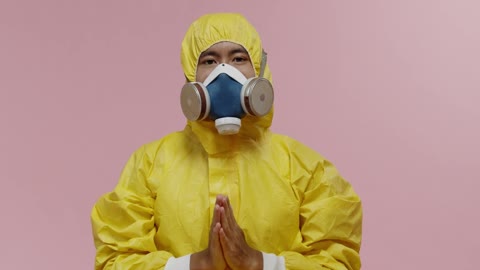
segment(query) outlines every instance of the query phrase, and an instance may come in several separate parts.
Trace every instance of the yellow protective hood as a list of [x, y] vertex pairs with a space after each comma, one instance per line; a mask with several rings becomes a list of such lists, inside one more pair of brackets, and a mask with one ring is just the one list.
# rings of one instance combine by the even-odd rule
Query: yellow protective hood
[[[226, 13], [219, 13], [205, 15], [193, 22], [187, 32], [182, 43], [181, 54], [181, 62], [183, 70], [187, 80], [191, 82], [195, 81], [198, 60], [202, 52], [218, 42], [227, 41], [235, 43], [244, 47], [249, 54], [257, 76], [260, 72], [261, 59], [262, 55], [262, 45], [260, 37], [254, 27], [240, 14]], [[273, 108], [268, 115], [261, 117], [246, 116], [242, 120], [242, 125], [239, 134], [226, 136], [218, 134], [213, 121], [206, 120], [202, 121], [188, 121], [187, 129], [191, 129], [209, 154], [213, 154], [230, 151], [236, 151], [232, 145], [244, 145], [244, 143], [252, 140], [256, 141], [261, 139], [272, 123], [273, 113]], [[271, 78], [271, 74], [267, 64], [264, 74], [265, 78], [272, 82]]]

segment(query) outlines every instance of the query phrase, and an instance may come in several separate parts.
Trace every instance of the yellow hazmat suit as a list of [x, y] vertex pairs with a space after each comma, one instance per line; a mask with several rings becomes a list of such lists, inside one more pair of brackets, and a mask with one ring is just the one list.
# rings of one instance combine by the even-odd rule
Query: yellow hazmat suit
[[[142, 146], [129, 159], [114, 191], [101, 197], [94, 207], [92, 213], [93, 234], [97, 251], [95, 264], [97, 269], [164, 269], [167, 260], [172, 256], [178, 257], [200, 251], [207, 247], [216, 194], [224, 194], [229, 196], [238, 223], [245, 233], [247, 242], [252, 248], [285, 257], [286, 269], [360, 269], [360, 252], [362, 211], [360, 199], [349, 184], [341, 178], [334, 166], [318, 154], [302, 144], [286, 136], [275, 134], [269, 131], [273, 115], [271, 111], [267, 116], [259, 118], [248, 116], [242, 119], [240, 134], [227, 136], [218, 134], [212, 121], [189, 122], [183, 131], [173, 133], [157, 141]], [[200, 54], [214, 44], [224, 40], [242, 45], [248, 52], [258, 75], [260, 68], [262, 45], [256, 30], [239, 14], [213, 14], [201, 17], [191, 25], [182, 44], [181, 59], [184, 72], [189, 81], [195, 81], [197, 62]], [[271, 81], [271, 75], [267, 67], [265, 77]]]

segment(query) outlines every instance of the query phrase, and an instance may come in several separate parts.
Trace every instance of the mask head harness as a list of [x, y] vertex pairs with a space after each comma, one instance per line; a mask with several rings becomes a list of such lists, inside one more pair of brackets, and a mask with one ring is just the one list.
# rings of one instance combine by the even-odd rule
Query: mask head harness
[[267, 55], [263, 50], [259, 77], [254, 77], [247, 79], [239, 70], [234, 67], [224, 63], [219, 64], [209, 75], [204, 82], [189, 82], [184, 85], [181, 91], [180, 100], [182, 110], [187, 119], [191, 121], [200, 121], [208, 118], [215, 121], [215, 125], [219, 133], [223, 135], [237, 134], [241, 126], [241, 120], [246, 114], [259, 117], [266, 115], [271, 109], [274, 97], [273, 88], [270, 82], [263, 77], [266, 65]]

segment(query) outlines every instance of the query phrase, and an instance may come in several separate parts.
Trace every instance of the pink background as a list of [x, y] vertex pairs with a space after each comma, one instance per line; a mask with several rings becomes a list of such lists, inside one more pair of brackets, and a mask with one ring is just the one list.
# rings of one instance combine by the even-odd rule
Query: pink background
[[100, 195], [113, 189], [122, 168], [130, 154], [142, 144], [183, 128], [185, 121], [179, 106], [179, 90], [184, 82], [179, 62], [180, 42], [189, 24], [201, 14], [218, 11], [236, 11], [245, 14], [259, 30], [268, 52], [276, 90], [276, 113], [272, 129], [300, 140], [330, 159], [357, 190], [364, 202], [364, 240], [362, 246], [363, 269], [458, 269], [469, 270], [478, 269], [480, 214], [479, 184], [480, 124], [480, 2], [475, 0], [331, 1], [82, 1], [48, 0], [39, 1], [1, 0], [0, 5], [0, 269], [92, 269], [94, 256], [89, 217], [91, 207]]

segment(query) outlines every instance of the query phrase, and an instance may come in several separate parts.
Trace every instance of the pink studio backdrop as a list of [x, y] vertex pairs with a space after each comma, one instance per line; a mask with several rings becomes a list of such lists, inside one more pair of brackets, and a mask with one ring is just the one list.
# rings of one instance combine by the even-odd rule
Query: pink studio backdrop
[[294, 137], [320, 152], [334, 163], [362, 197], [364, 204], [364, 239], [361, 253], [364, 269], [454, 269], [477, 270], [480, 217], [479, 181], [480, 95], [480, 5], [478, 1], [415, 0], [395, 1], [97, 1], [90, 0], [76, 1], [53, 0], [35, 1], [2, 0], [0, 4], [0, 240], [0, 269], [92, 269], [94, 256], [89, 217], [91, 207], [100, 195], [113, 189], [122, 168], [130, 154], [142, 144], [183, 128], [185, 121], [179, 107], [178, 97], [183, 78], [179, 62], [180, 42], [189, 24], [201, 14], [219, 11], [234, 11], [244, 13], [258, 29], [268, 52], [276, 89], [276, 109], [273, 130]]

